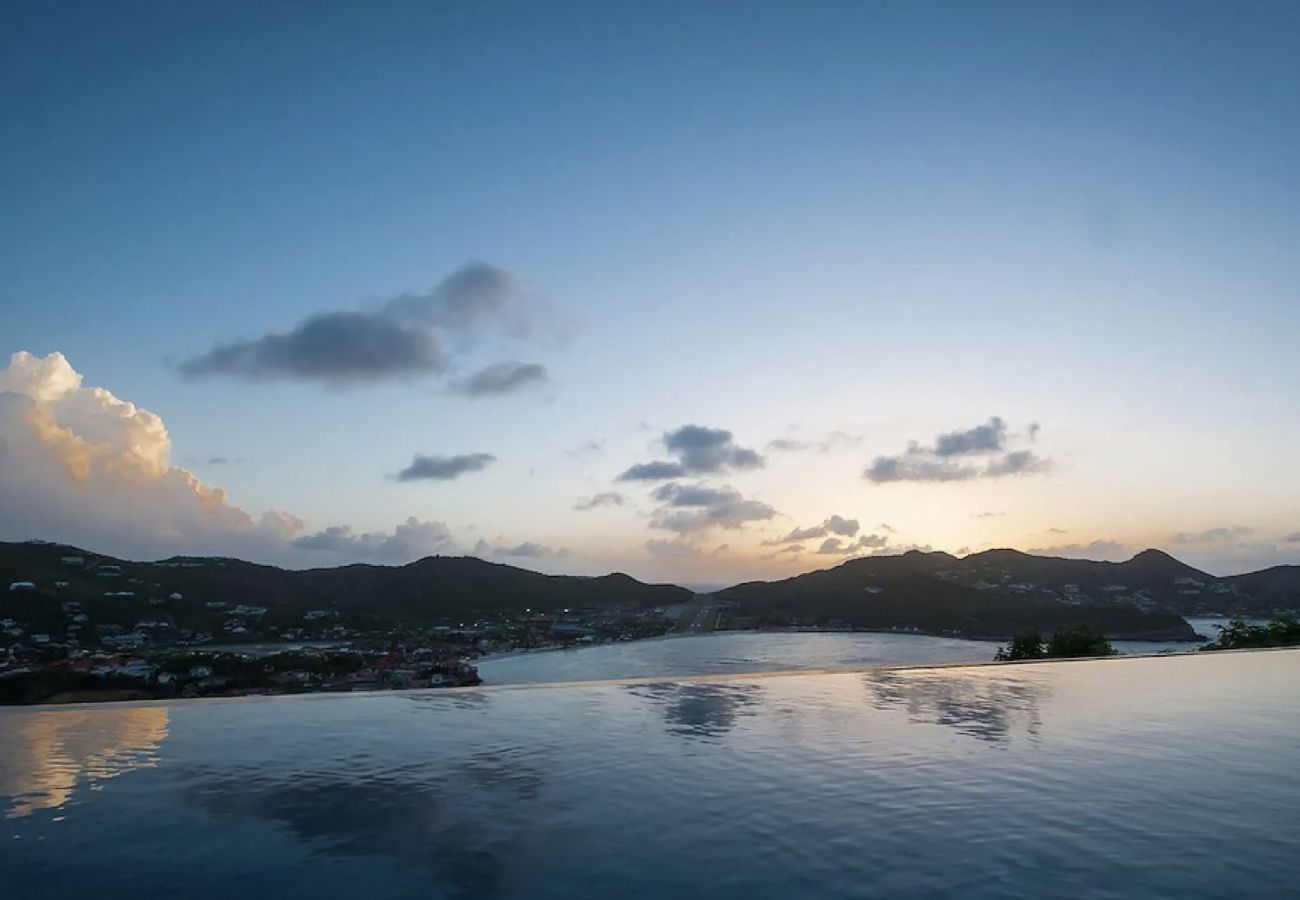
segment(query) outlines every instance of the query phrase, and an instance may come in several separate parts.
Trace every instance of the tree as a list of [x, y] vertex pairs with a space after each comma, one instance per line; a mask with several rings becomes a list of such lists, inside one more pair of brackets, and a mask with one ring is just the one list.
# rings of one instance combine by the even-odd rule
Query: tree
[[1091, 657], [1115, 655], [1117, 652], [1102, 634], [1093, 631], [1088, 625], [1081, 624], [1057, 629], [1048, 644], [1047, 653], [1048, 657]]
[[1044, 658], [1045, 654], [1042, 638], [1038, 632], [1026, 632], [1014, 637], [1006, 648], [999, 648], [995, 657], [995, 661], [1009, 661]]
[[1251, 625], [1239, 619], [1231, 620], [1227, 626], [1216, 626], [1219, 632], [1218, 641], [1204, 648], [1210, 650], [1293, 646], [1300, 645], [1300, 622], [1287, 618], [1278, 618], [1266, 625]]

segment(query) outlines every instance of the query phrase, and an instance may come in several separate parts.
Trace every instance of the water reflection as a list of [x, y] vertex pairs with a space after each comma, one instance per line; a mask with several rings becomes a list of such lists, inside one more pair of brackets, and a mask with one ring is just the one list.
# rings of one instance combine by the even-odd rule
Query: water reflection
[[450, 706], [460, 709], [473, 710], [488, 710], [492, 705], [491, 697], [486, 692], [477, 691], [436, 689], [429, 692], [412, 692], [399, 695], [409, 702], [423, 708], [434, 709], [444, 709]]
[[879, 709], [900, 708], [905, 709], [911, 720], [948, 726], [962, 734], [980, 741], [999, 743], [1008, 743], [1014, 726], [1021, 722], [1030, 738], [1036, 740], [1041, 728], [1040, 705], [1050, 698], [1047, 688], [1027, 672], [1022, 671], [1012, 678], [969, 673], [882, 671], [865, 674], [863, 679], [872, 703]]
[[4, 720], [7, 728], [14, 727], [0, 744], [0, 794], [11, 798], [4, 817], [20, 818], [42, 809], [58, 809], [71, 799], [78, 784], [85, 782], [94, 791], [102, 782], [129, 771], [156, 766], [158, 747], [167, 736], [169, 715], [165, 706], [64, 710], [14, 714]]
[[763, 702], [763, 686], [755, 683], [662, 683], [628, 686], [630, 693], [650, 700], [658, 706], [670, 733], [690, 738], [709, 739], [720, 737], [733, 729], [740, 717], [754, 714], [756, 706]]
[[218, 815], [244, 816], [281, 823], [311, 845], [314, 854], [381, 855], [436, 874], [465, 896], [492, 897], [514, 890], [526, 874], [564, 841], [562, 833], [539, 829], [539, 803], [545, 784], [544, 771], [548, 763], [528, 747], [504, 746], [474, 753], [463, 761], [419, 761], [379, 771], [368, 757], [329, 771], [256, 775], [242, 768], [196, 777], [190, 800]]

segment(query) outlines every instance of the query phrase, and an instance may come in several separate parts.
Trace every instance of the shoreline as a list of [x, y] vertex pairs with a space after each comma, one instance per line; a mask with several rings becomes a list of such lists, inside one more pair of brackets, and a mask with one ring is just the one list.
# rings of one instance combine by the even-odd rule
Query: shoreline
[[[864, 634], [935, 638], [980, 643], [1004, 643], [1012, 640], [1013, 636], [996, 637], [946, 634], [923, 631], [901, 631], [886, 629], [834, 629], [813, 627], [729, 629], [695, 633], [669, 633], [627, 641], [609, 641], [567, 646], [527, 648], [488, 654], [466, 659], [472, 665], [482, 662], [490, 662], [532, 654], [577, 651], [602, 647], [636, 644], [674, 639], [710, 637], [724, 635], [781, 634], [822, 634], [853, 635]], [[1196, 632], [1195, 638], [1135, 636], [1106, 636], [1112, 642], [1161, 643], [1174, 644], [1195, 644], [1203, 646], [1211, 642], [1210, 638]]]
[[673, 676], [641, 676], [625, 678], [579, 681], [401, 689], [350, 693], [321, 691], [292, 694], [254, 694], [250, 695], [108, 701], [90, 701], [49, 704], [0, 704], [0, 718], [9, 711], [50, 712], [61, 709], [112, 709], [149, 707], [174, 704], [270, 702], [288, 700], [307, 700], [374, 699], [388, 697], [457, 695], [467, 693], [581, 688], [611, 686], [724, 682], [808, 676], [866, 674], [879, 672], [922, 671], [954, 669], [990, 669], [1002, 667], [1066, 665], [1084, 663], [1111, 663], [1141, 660], [1214, 658], [1239, 654], [1283, 652], [1300, 652], [1300, 646], [1229, 649], [1207, 653], [1203, 658], [1198, 651], [1123, 654], [1101, 657], [1080, 657], [1001, 661], [887, 665], [701, 674]]

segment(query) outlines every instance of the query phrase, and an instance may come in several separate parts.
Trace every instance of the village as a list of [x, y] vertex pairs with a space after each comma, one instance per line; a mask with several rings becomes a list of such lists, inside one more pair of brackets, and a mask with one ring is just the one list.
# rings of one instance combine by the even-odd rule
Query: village
[[20, 703], [301, 693], [318, 691], [349, 692], [464, 686], [480, 683], [474, 661], [486, 655], [638, 639], [665, 633], [674, 625], [678, 610], [663, 607], [646, 609], [586, 608], [490, 610], [414, 624], [360, 620], [333, 607], [288, 610], [243, 598], [195, 600], [156, 581], [130, 576], [115, 564], [95, 564], [76, 556], [61, 558], [61, 564], [104, 587], [89, 594], [71, 578], [11, 580], [0, 601], [0, 703]]

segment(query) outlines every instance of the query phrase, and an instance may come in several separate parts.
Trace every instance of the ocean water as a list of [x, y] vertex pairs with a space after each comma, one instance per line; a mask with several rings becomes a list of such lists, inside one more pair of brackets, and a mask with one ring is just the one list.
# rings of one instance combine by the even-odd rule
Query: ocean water
[[0, 710], [0, 892], [5, 898], [454, 897], [481, 898], [1154, 898], [1295, 897], [1300, 863], [1300, 650], [984, 667], [694, 679], [672, 681]]
[[[597, 680], [838, 669], [889, 666], [911, 666], [990, 662], [1003, 642], [976, 641], [911, 634], [827, 632], [724, 632], [653, 640], [590, 646], [571, 650], [531, 652], [480, 660], [476, 665], [486, 684], [537, 684]], [[1200, 648], [1198, 643], [1115, 641], [1117, 651], [1127, 654], [1187, 652]], [[1227, 621], [1219, 619], [1188, 619], [1194, 629], [1210, 638], [1218, 636], [1213, 626]]]

